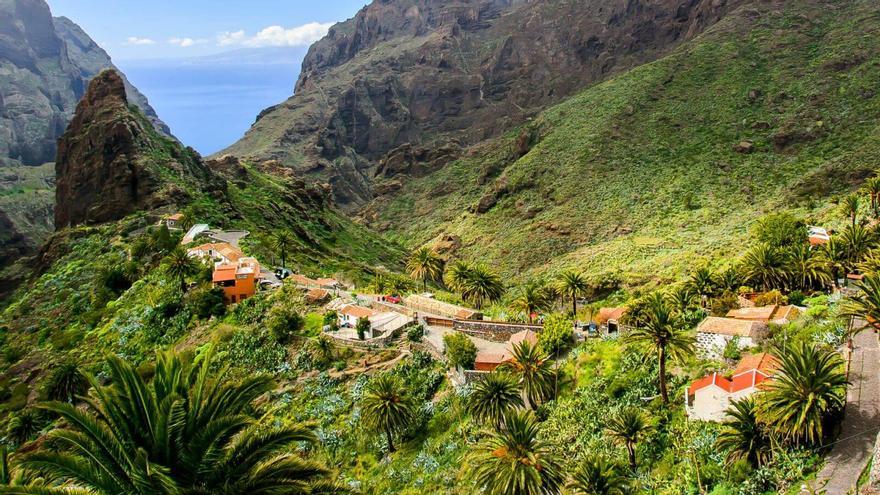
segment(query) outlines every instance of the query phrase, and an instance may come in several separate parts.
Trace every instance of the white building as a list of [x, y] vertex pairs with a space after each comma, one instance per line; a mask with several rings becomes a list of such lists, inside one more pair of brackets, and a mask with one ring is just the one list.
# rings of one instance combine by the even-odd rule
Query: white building
[[698, 420], [720, 422], [726, 419], [728, 410], [732, 402], [749, 396], [759, 391], [765, 382], [770, 381], [778, 365], [777, 359], [766, 353], [744, 356], [729, 378], [716, 372], [710, 374], [695, 381], [687, 388], [685, 396], [685, 403], [689, 418]]
[[769, 332], [769, 328], [766, 323], [759, 321], [710, 316], [701, 322], [697, 328], [696, 345], [698, 353], [705, 357], [712, 359], [719, 358], [730, 341], [735, 340], [739, 349], [745, 349], [755, 345], [765, 338]]

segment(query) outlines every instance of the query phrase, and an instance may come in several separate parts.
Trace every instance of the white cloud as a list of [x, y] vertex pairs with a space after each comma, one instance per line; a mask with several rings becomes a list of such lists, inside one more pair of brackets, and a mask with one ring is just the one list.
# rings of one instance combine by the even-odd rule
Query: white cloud
[[247, 47], [288, 46], [301, 46], [310, 44], [326, 35], [333, 23], [323, 23], [313, 22], [301, 26], [286, 28], [277, 25], [266, 27], [253, 36], [248, 36], [244, 30], [220, 33], [217, 38], [218, 45], [223, 46], [239, 45]]
[[205, 39], [195, 39], [187, 37], [180, 38], [180, 37], [169, 38], [168, 42], [169, 44], [176, 45], [183, 48], [190, 47], [197, 44], [203, 44], [209, 41]]
[[127, 37], [125, 44], [130, 45], [151, 45], [155, 44], [155, 41], [149, 38], [131, 37]]

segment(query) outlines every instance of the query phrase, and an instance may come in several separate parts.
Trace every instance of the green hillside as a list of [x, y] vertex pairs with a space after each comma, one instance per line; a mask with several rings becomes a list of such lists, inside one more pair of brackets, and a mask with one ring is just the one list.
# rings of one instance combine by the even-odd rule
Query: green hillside
[[[876, 169], [880, 155], [880, 69], [880, 5], [870, 1], [800, 1], [779, 3], [756, 3], [739, 9], [709, 31], [666, 57], [596, 86], [544, 112], [527, 125], [473, 151], [435, 174], [405, 182], [400, 192], [377, 200], [363, 216], [412, 247], [446, 233], [461, 236], [461, 257], [490, 262], [519, 279], [567, 266], [579, 266], [595, 274], [619, 273], [626, 282], [678, 275], [695, 261], [739, 252], [751, 222], [763, 213], [780, 209], [798, 209], [816, 222], [830, 221], [827, 212], [813, 208], [831, 193], [852, 188]], [[743, 141], [751, 142], [751, 150], [734, 148]]]

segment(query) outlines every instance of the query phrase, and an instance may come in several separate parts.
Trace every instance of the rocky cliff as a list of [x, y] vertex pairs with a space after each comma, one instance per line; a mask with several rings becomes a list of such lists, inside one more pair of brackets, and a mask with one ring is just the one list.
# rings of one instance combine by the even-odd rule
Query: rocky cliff
[[[65, 18], [53, 19], [45, 0], [5, 0], [0, 3], [0, 72], [6, 75], [0, 81], [0, 164], [38, 165], [54, 160], [57, 139], [63, 132], [90, 79], [103, 69], [114, 67], [108, 55], [89, 38], [76, 24]], [[133, 103], [137, 104], [161, 132], [168, 133], [168, 129], [157, 117], [145, 98], [126, 81], [125, 85]]]
[[100, 223], [121, 218], [132, 212], [186, 202], [191, 196], [186, 187], [222, 194], [225, 183], [209, 170], [196, 154], [157, 134], [137, 108], [129, 105], [123, 79], [116, 71], [107, 69], [93, 78], [78, 105], [74, 116], [65, 132], [59, 140], [56, 164], [55, 229], [85, 223]]
[[337, 202], [352, 209], [379, 193], [395, 189], [400, 176], [430, 174], [461, 154], [462, 149], [497, 135], [577, 91], [617, 73], [667, 54], [682, 42], [695, 37], [741, 2], [737, 0], [605, 0], [590, 2], [555, 0], [536, 2], [512, 0], [385, 0], [372, 2], [351, 19], [332, 27], [327, 36], [310, 47], [293, 98], [263, 112], [244, 138], [224, 152], [246, 157], [271, 158], [331, 182]]

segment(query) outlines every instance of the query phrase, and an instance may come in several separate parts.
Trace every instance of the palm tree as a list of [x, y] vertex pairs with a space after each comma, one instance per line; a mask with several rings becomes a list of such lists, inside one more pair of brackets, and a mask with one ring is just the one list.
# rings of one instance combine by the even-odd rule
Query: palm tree
[[522, 388], [516, 377], [500, 371], [496, 371], [489, 374], [481, 381], [476, 384], [469, 400], [469, 409], [472, 415], [482, 421], [490, 422], [498, 428], [502, 426], [505, 415], [518, 408], [523, 407]]
[[693, 339], [687, 335], [681, 327], [681, 322], [659, 292], [655, 292], [646, 297], [643, 321], [626, 337], [630, 343], [647, 346], [650, 350], [657, 353], [659, 368], [659, 384], [660, 394], [664, 403], [669, 403], [666, 380], [666, 366], [668, 358], [679, 358], [692, 351], [693, 347]]
[[798, 244], [791, 247], [788, 254], [788, 266], [787, 270], [791, 287], [806, 290], [823, 287], [831, 282], [832, 276], [828, 269], [827, 263], [820, 257], [807, 244]]
[[518, 295], [511, 303], [511, 309], [525, 313], [530, 324], [533, 323], [533, 314], [550, 307], [551, 301], [545, 286], [537, 282], [532, 281], [523, 286]]
[[290, 234], [285, 231], [280, 231], [275, 234], [272, 240], [272, 245], [274, 249], [280, 251], [281, 262], [282, 268], [286, 268], [286, 255], [292, 241]]
[[687, 286], [689, 287], [700, 296], [701, 306], [704, 306], [704, 301], [713, 294], [716, 288], [715, 278], [712, 272], [709, 268], [704, 266], [692, 273], [687, 282]]
[[[196, 365], [190, 358], [168, 352], [158, 354], [154, 378], [148, 383], [132, 365], [114, 356], [107, 359], [112, 385], [102, 386], [94, 377], [88, 376], [94, 392], [86, 401], [87, 409], [60, 402], [47, 403], [41, 407], [61, 417], [63, 426], [52, 430], [39, 450], [26, 454], [20, 462], [22, 468], [42, 472], [50, 481], [99, 493], [151, 494], [156, 493], [308, 493], [313, 485], [328, 483], [328, 471], [292, 453], [292, 445], [299, 442], [315, 442], [315, 438], [309, 429], [298, 425], [276, 426], [261, 424], [254, 414], [256, 400], [276, 387], [271, 378], [264, 375], [250, 376], [239, 381], [229, 380], [226, 367], [214, 372], [213, 353], [209, 348]], [[49, 491], [44, 490], [18, 493], [68, 493], [61, 490]]]
[[74, 402], [78, 396], [85, 394], [89, 388], [89, 383], [86, 377], [73, 362], [64, 362], [55, 367], [50, 371], [44, 386], [45, 394], [47, 399], [55, 401]]
[[868, 178], [864, 184], [864, 188], [869, 197], [871, 210], [874, 217], [877, 218], [880, 214], [878, 214], [878, 209], [880, 209], [880, 176]]
[[412, 253], [407, 263], [407, 269], [409, 273], [414, 279], [421, 280], [423, 284], [423, 291], [427, 291], [427, 283], [429, 280], [434, 281], [438, 280], [442, 275], [443, 271], [443, 260], [432, 250], [427, 247], [421, 247]]
[[850, 194], [844, 198], [841, 204], [843, 209], [845, 213], [849, 218], [851, 222], [851, 226], [855, 226], [857, 222], [860, 204], [860, 199], [858, 195], [854, 194]]
[[742, 284], [741, 276], [735, 268], [731, 267], [717, 274], [715, 281], [716, 287], [722, 291], [728, 291], [735, 292]]
[[388, 451], [392, 453], [396, 451], [393, 441], [393, 435], [407, 427], [413, 418], [415, 403], [402, 382], [395, 375], [384, 373], [373, 378], [367, 386], [362, 402], [362, 415], [367, 426], [385, 434], [387, 442]]
[[311, 339], [308, 346], [309, 350], [309, 354], [313, 362], [323, 364], [327, 364], [333, 360], [335, 352], [335, 345], [331, 339], [324, 335], [319, 335], [318, 337]]
[[746, 460], [754, 469], [764, 465], [770, 460], [772, 453], [771, 440], [766, 430], [766, 426], [759, 422], [758, 417], [757, 404], [754, 397], [748, 397], [732, 402], [727, 412], [728, 419], [723, 423], [723, 427], [716, 440], [716, 447], [721, 451], [727, 451], [726, 460], [729, 465], [740, 460]]
[[668, 303], [676, 314], [680, 316], [685, 314], [694, 308], [697, 295], [687, 284], [669, 292], [666, 296]]
[[821, 256], [827, 266], [832, 278], [832, 284], [836, 287], [838, 283], [839, 275], [842, 273], [844, 279], [847, 275], [848, 257], [848, 253], [846, 245], [842, 239], [838, 236], [834, 234], [821, 248]]
[[470, 277], [473, 267], [471, 264], [461, 260], [456, 260], [453, 264], [449, 265], [446, 270], [445, 281], [446, 285], [452, 290], [461, 294], [467, 289], [467, 283]]
[[572, 316], [577, 319], [577, 299], [584, 296], [589, 287], [586, 277], [582, 273], [569, 270], [558, 275], [558, 289], [564, 297], [570, 298], [572, 305]]
[[745, 281], [762, 290], [769, 290], [783, 284], [786, 279], [786, 258], [779, 248], [763, 243], [755, 246], [746, 253], [741, 262], [741, 267]]
[[177, 246], [167, 256], [164, 261], [166, 272], [174, 278], [178, 279], [181, 291], [185, 292], [187, 287], [186, 282], [186, 278], [197, 273], [199, 265], [195, 259], [189, 256], [185, 249], [181, 246]]
[[487, 303], [494, 303], [501, 299], [504, 292], [504, 286], [500, 276], [493, 272], [486, 265], [480, 264], [472, 267], [465, 283], [465, 299], [475, 305], [477, 309], [481, 309]]
[[503, 428], [492, 431], [471, 456], [472, 474], [478, 485], [482, 488], [481, 492], [490, 495], [549, 495], [558, 494], [563, 483], [562, 467], [552, 454], [547, 443], [539, 439], [539, 423], [530, 411], [516, 411], [505, 416]]
[[840, 236], [844, 246], [847, 273], [851, 273], [856, 269], [857, 265], [863, 261], [870, 251], [877, 246], [877, 236], [875, 232], [861, 225], [853, 225], [847, 227]]
[[857, 290], [856, 294], [848, 298], [844, 303], [842, 312], [844, 316], [850, 316], [862, 319], [875, 326], [880, 322], [880, 274], [873, 273], [869, 273], [860, 281], [855, 284]]
[[780, 364], [775, 379], [769, 383], [758, 405], [758, 417], [769, 425], [780, 438], [797, 445], [818, 445], [824, 435], [824, 424], [830, 414], [842, 410], [845, 402], [847, 381], [843, 359], [835, 351], [800, 342], [779, 350]]
[[643, 437], [647, 435], [651, 428], [640, 411], [634, 408], [628, 408], [622, 410], [610, 419], [606, 429], [609, 435], [618, 443], [625, 446], [628, 454], [628, 460], [630, 468], [635, 471], [637, 467], [635, 448], [638, 443]]
[[628, 491], [630, 484], [628, 478], [621, 473], [618, 465], [611, 462], [605, 457], [596, 455], [589, 455], [581, 462], [573, 473], [571, 481], [567, 484], [567, 488], [574, 494], [581, 495], [625, 495]]
[[536, 345], [531, 345], [527, 340], [514, 345], [512, 349], [513, 359], [499, 367], [501, 371], [511, 372], [518, 379], [523, 391], [524, 401], [533, 411], [538, 404], [551, 397], [553, 392], [553, 385], [552, 381], [555, 375], [548, 360], [548, 356]]

